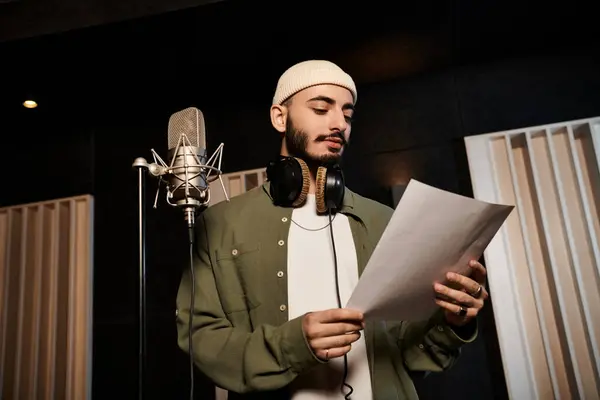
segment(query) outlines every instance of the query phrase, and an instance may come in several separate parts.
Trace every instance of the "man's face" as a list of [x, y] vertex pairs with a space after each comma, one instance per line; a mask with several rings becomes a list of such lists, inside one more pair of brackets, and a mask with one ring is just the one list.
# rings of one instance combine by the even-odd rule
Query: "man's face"
[[354, 111], [352, 94], [349, 90], [335, 85], [320, 85], [305, 89], [295, 95], [287, 108], [285, 131], [285, 144], [289, 155], [299, 157], [310, 163], [318, 163], [337, 162], [341, 157], [350, 137], [351, 121]]

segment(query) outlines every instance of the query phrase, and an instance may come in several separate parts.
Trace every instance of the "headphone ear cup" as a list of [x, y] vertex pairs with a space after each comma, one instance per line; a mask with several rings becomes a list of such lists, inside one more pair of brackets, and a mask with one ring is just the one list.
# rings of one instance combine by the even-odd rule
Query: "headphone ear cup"
[[326, 196], [327, 174], [327, 167], [320, 166], [317, 171], [316, 178], [316, 191], [315, 195], [317, 212], [320, 213], [324, 213], [327, 211]]
[[335, 166], [328, 168], [322, 166], [318, 168], [316, 178], [316, 205], [318, 213], [326, 213], [329, 209], [336, 210], [340, 209], [342, 207], [345, 188], [345, 184], [343, 174], [340, 168]]
[[267, 168], [267, 178], [270, 182], [270, 192], [275, 204], [287, 207], [291, 206], [295, 207], [304, 203], [306, 199], [310, 186], [310, 178], [308, 166], [303, 160], [291, 157], [281, 157], [280, 159], [270, 162]]
[[310, 187], [310, 172], [308, 167], [305, 161], [296, 157], [295, 159], [298, 163], [300, 167], [302, 180], [302, 186], [300, 191], [298, 195], [294, 201], [293, 200], [292, 206], [295, 207], [302, 205], [306, 200]]
[[328, 204], [328, 207], [332, 208], [336, 210], [342, 208], [344, 198], [345, 190], [345, 181], [343, 173], [341, 169], [337, 165], [327, 171], [326, 188], [326, 200]]

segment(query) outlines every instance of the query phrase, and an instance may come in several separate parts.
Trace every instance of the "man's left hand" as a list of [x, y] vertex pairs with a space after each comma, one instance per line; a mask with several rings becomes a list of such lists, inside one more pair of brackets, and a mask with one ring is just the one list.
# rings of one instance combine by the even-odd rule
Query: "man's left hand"
[[454, 289], [439, 283], [434, 284], [434, 289], [438, 295], [444, 298], [436, 298], [436, 303], [445, 310], [446, 321], [451, 325], [458, 326], [463, 326], [475, 318], [484, 305], [484, 301], [490, 296], [485, 288], [486, 276], [486, 269], [478, 262], [474, 260], [469, 263], [470, 271], [468, 276], [450, 272], [447, 274], [447, 278], [451, 283], [455, 283], [458, 289]]

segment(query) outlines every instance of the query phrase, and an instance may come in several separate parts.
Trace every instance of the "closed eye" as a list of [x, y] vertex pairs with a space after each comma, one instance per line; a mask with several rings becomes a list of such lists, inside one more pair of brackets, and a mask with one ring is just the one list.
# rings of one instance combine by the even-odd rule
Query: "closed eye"
[[[330, 110], [326, 109], [323, 109], [313, 108], [313, 110], [316, 114], [320, 115], [324, 115]], [[353, 116], [351, 115], [344, 115], [345, 120], [349, 123], [351, 123], [353, 120]]]

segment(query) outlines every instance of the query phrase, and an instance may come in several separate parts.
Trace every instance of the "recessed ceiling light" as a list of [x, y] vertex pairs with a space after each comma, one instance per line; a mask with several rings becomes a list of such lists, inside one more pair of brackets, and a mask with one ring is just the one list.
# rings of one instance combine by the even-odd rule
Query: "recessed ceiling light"
[[31, 100], [26, 100], [25, 102], [24, 100], [23, 106], [27, 108], [35, 108], [37, 107], [37, 103], [35, 101]]

